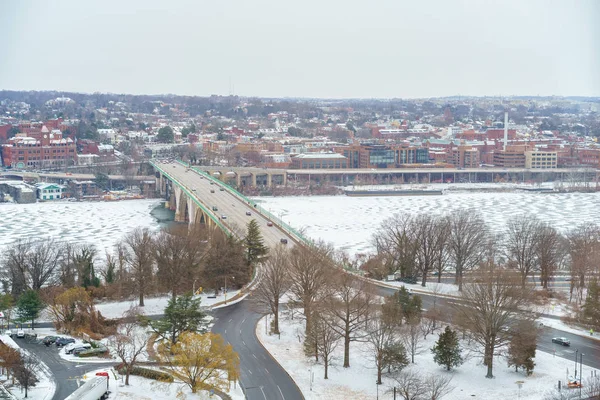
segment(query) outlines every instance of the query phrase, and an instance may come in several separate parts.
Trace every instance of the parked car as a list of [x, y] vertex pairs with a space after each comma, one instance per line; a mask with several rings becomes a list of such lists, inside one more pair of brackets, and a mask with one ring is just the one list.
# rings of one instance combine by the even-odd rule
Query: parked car
[[47, 346], [48, 346], [54, 343], [60, 337], [56, 336], [46, 336], [41, 342]]
[[246, 211], [246, 215], [249, 216], [251, 216], [251, 212], [250, 211]]
[[18, 338], [25, 338], [25, 332], [22, 330], [18, 330], [16, 336]]
[[10, 336], [8, 337], [12, 337], [13, 333], [10, 329], [9, 329], [5, 331], [5, 335]]
[[559, 345], [566, 346], [570, 346], [570, 340], [564, 337], [554, 337], [556, 338], [552, 338], [552, 343], [561, 344]]
[[57, 347], [61, 347], [71, 343], [75, 343], [75, 339], [66, 337], [59, 337], [55, 342], [55, 343]]
[[91, 344], [87, 343], [72, 343], [65, 347], [65, 352], [68, 354], [76, 354], [75, 351], [78, 350], [78, 352], [91, 349]]
[[76, 355], [78, 355], [85, 351], [87, 351], [91, 350], [91, 346], [87, 347], [83, 346], [79, 347], [77, 347], [72, 350], [71, 353], [71, 354]]

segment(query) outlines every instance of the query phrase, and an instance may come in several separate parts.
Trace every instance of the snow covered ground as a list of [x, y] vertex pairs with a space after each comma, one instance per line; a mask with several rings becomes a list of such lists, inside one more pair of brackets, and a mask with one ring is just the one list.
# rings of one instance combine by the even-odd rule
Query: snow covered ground
[[[215, 396], [210, 397], [210, 393], [203, 391], [196, 394], [192, 394], [190, 389], [181, 383], [164, 383], [136, 376], [130, 376], [129, 381], [129, 386], [124, 386], [124, 378], [118, 375], [116, 379], [114, 370], [101, 369], [90, 373], [86, 375], [87, 379], [91, 378], [98, 372], [110, 372], [109, 389], [111, 393], [108, 400], [171, 400], [175, 399], [188, 400], [214, 400], [219, 398]], [[239, 385], [232, 386], [228, 394], [235, 400], [241, 400], [245, 399], [242, 391]]]
[[[298, 339], [298, 332], [303, 332], [303, 322], [297, 317], [293, 321], [283, 316], [280, 321], [282, 331], [280, 340], [276, 335], [265, 335], [262, 321], [258, 322], [256, 332], [261, 342], [291, 376], [300, 388], [307, 400], [336, 400], [351, 399], [373, 400], [377, 399], [376, 371], [366, 343], [351, 343], [350, 368], [343, 368], [343, 342], [339, 344], [335, 352], [334, 365], [329, 367], [329, 380], [323, 379], [323, 365], [304, 355], [302, 345]], [[515, 373], [513, 368], [508, 368], [504, 358], [498, 356], [494, 362], [494, 379], [485, 379], [486, 369], [479, 354], [463, 352], [463, 356], [469, 356], [466, 362], [455, 370], [448, 372], [434, 362], [430, 349], [438, 338], [437, 333], [429, 336], [422, 343], [422, 353], [415, 356], [415, 364], [408, 366], [407, 371], [412, 369], [420, 374], [432, 374], [452, 376], [453, 391], [443, 400], [463, 400], [468, 398], [483, 399], [517, 399], [520, 393], [516, 381], [524, 381], [519, 397], [524, 400], [542, 400], [547, 392], [552, 390], [560, 379], [565, 384], [568, 368], [572, 374], [573, 362], [538, 351], [535, 358], [536, 366], [532, 376], [527, 377], [521, 372]], [[379, 386], [379, 399], [390, 399], [392, 395], [389, 391], [394, 380], [385, 376], [383, 384]], [[583, 376], [590, 376], [589, 367], [583, 366]], [[468, 347], [467, 343], [462, 342], [463, 347]], [[559, 351], [569, 352], [569, 349]]]
[[[112, 319], [115, 318], [119, 318], [133, 306], [134, 307], [138, 305], [138, 300], [137, 298], [127, 301], [98, 303], [95, 307], [104, 317]], [[145, 306], [138, 309], [145, 315], [151, 315], [162, 314], [169, 301], [172, 296], [162, 296], [160, 297], [148, 297], [144, 299]], [[214, 293], [207, 293], [197, 296], [201, 298], [201, 307], [209, 307], [215, 304], [231, 299], [239, 293], [239, 290], [228, 291], [226, 296], [221, 292], [218, 296], [214, 297]]]
[[[35, 387], [28, 388], [27, 399], [34, 400], [51, 400], [56, 390], [56, 385], [52, 373], [47, 365], [39, 359], [38, 362], [39, 368], [36, 376], [39, 380]], [[22, 354], [29, 354], [28, 350], [22, 349], [10, 336], [4, 335], [0, 335], [0, 341], [11, 348], [19, 350]], [[25, 394], [24, 390], [21, 390], [16, 386], [10, 389], [10, 391], [17, 399], [24, 399]]]
[[499, 230], [504, 227], [508, 219], [516, 215], [535, 215], [542, 220], [550, 223], [563, 233], [583, 222], [600, 221], [600, 193], [577, 193], [547, 194], [516, 191], [487, 193], [479, 192], [448, 192], [440, 196], [400, 196], [378, 197], [316, 196], [288, 197], [260, 197], [256, 198], [264, 208], [295, 228], [305, 228], [307, 236], [314, 239], [321, 239], [334, 244], [336, 248], [345, 250], [352, 254], [372, 251], [371, 238], [383, 221], [398, 213], [421, 213], [444, 214], [460, 209], [475, 210], [481, 213], [490, 228]]

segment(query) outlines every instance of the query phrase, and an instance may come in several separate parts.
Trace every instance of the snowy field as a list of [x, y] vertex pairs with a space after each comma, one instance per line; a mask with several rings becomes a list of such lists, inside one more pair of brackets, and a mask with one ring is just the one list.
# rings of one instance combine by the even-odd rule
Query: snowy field
[[372, 250], [371, 241], [373, 233], [378, 229], [382, 222], [397, 213], [420, 213], [447, 214], [460, 209], [475, 210], [481, 213], [484, 219], [490, 227], [499, 230], [503, 228], [510, 217], [521, 215], [535, 215], [542, 220], [551, 224], [563, 233], [583, 222], [600, 221], [600, 193], [572, 193], [556, 194], [530, 193], [517, 191], [488, 193], [478, 192], [448, 192], [440, 196], [398, 196], [376, 197], [318, 196], [288, 197], [260, 197], [256, 198], [264, 208], [295, 228], [304, 228], [307, 236], [314, 239], [322, 239], [351, 254], [364, 253]]
[[[376, 371], [367, 344], [358, 342], [351, 343], [350, 352], [350, 368], [342, 368], [344, 342], [340, 341], [335, 351], [333, 365], [329, 367], [329, 380], [323, 379], [323, 362], [315, 363], [313, 358], [307, 358], [303, 352], [303, 345], [298, 340], [298, 332], [303, 332], [303, 321], [296, 317], [293, 321], [283, 316], [280, 320], [281, 334], [280, 340], [276, 335], [267, 336], [261, 327], [265, 324], [259, 320], [256, 331], [258, 338], [268, 350], [291, 376], [299, 387], [307, 400], [339, 400], [352, 399], [371, 400], [392, 398], [391, 389], [394, 380], [384, 375], [383, 383], [377, 390], [376, 379]], [[486, 367], [482, 365], [482, 358], [480, 354], [463, 350], [463, 356], [467, 358], [464, 364], [452, 371], [448, 372], [434, 362], [430, 349], [438, 338], [439, 331], [421, 342], [421, 353], [415, 356], [415, 364], [409, 365], [405, 370], [413, 370], [422, 375], [433, 374], [451, 376], [454, 389], [443, 400], [486, 399], [504, 399], [543, 400], [548, 392], [553, 390], [559, 380], [565, 383], [568, 369], [572, 375], [574, 362], [550, 354], [538, 351], [535, 360], [536, 365], [533, 374], [527, 378], [523, 372], [516, 373], [513, 368], [507, 367], [506, 358], [496, 357], [494, 361], [494, 379], [485, 379]], [[583, 366], [583, 376], [590, 376], [590, 368]], [[520, 393], [516, 381], [524, 381]], [[465, 342], [460, 342], [463, 349], [470, 346]], [[568, 348], [560, 351], [571, 352]]]
[[113, 246], [126, 234], [136, 227], [147, 227], [158, 230], [159, 225], [155, 218], [149, 212], [158, 205], [161, 200], [153, 199], [151, 200], [132, 200], [116, 202], [51, 202], [28, 204], [0, 204], [0, 250], [18, 239], [52, 238], [58, 240], [65, 240], [75, 243], [85, 243], [95, 245], [100, 257], [104, 257], [104, 249], [112, 251]]

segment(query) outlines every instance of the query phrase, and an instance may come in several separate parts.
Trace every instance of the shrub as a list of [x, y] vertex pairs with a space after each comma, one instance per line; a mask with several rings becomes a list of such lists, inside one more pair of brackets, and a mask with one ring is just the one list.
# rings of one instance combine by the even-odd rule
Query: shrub
[[78, 355], [79, 357], [83, 357], [83, 358], [87, 357], [100, 356], [107, 356], [108, 354], [108, 349], [105, 347], [96, 347], [98, 348], [94, 348], [80, 352]]
[[[134, 375], [144, 377], [144, 378], [156, 380], [161, 382], [165, 382], [172, 383], [174, 380], [173, 376], [165, 372], [139, 367], [134, 367], [130, 369], [130, 375]], [[118, 374], [125, 375], [126, 373], [125, 368], [121, 365], [117, 366]]]

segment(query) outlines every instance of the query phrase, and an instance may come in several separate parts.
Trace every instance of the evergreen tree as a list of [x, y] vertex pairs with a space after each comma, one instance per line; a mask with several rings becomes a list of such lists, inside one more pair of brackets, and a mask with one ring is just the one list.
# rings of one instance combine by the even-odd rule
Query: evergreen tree
[[419, 295], [411, 295], [409, 291], [403, 286], [394, 294], [391, 302], [401, 305], [402, 313], [406, 321], [415, 319], [420, 320], [422, 312], [422, 301]]
[[266, 258], [269, 249], [265, 246], [260, 230], [258, 223], [254, 218], [247, 224], [247, 234], [244, 240], [246, 248], [247, 261], [248, 265], [253, 265], [262, 261]]
[[509, 343], [508, 352], [508, 366], [515, 366], [515, 370], [517, 373], [519, 367], [523, 368], [528, 376], [532, 374], [535, 364], [533, 360], [535, 358], [537, 343], [537, 332], [534, 321], [524, 320], [518, 322], [512, 333], [511, 339]]
[[170, 126], [167, 126], [160, 128], [156, 137], [156, 141], [163, 143], [172, 143], [174, 139], [174, 134], [173, 130]]
[[111, 262], [112, 263], [108, 263], [106, 271], [104, 276], [106, 284], [112, 284], [115, 280], [115, 267], [116, 269], [115, 263]]
[[28, 290], [19, 297], [16, 305], [17, 307], [17, 314], [22, 321], [31, 321], [32, 328], [34, 327], [34, 323], [35, 319], [39, 316], [40, 311], [43, 309], [44, 305], [39, 295], [36, 291], [32, 290]]
[[598, 329], [600, 328], [600, 285], [597, 279], [595, 277], [588, 285], [587, 295], [585, 303], [583, 306], [583, 314], [586, 319], [588, 319], [590, 324]]
[[457, 333], [447, 326], [444, 331], [439, 335], [439, 339], [431, 350], [434, 355], [434, 361], [439, 365], [445, 366], [448, 371], [452, 368], [460, 365], [463, 363], [463, 359], [461, 355], [461, 351], [458, 338]]
[[206, 331], [203, 326], [203, 321], [206, 315], [201, 308], [201, 298], [193, 298], [191, 292], [184, 295], [180, 296], [175, 299], [170, 299], [167, 306], [164, 311], [164, 317], [158, 320], [150, 322], [150, 325], [154, 331], [162, 337], [170, 340], [172, 344], [176, 344], [179, 337], [182, 332], [196, 332], [201, 331], [202, 333]]
[[409, 361], [406, 350], [403, 344], [397, 341], [386, 344], [383, 349], [383, 367], [388, 369], [388, 373], [401, 371], [405, 367], [409, 364]]

